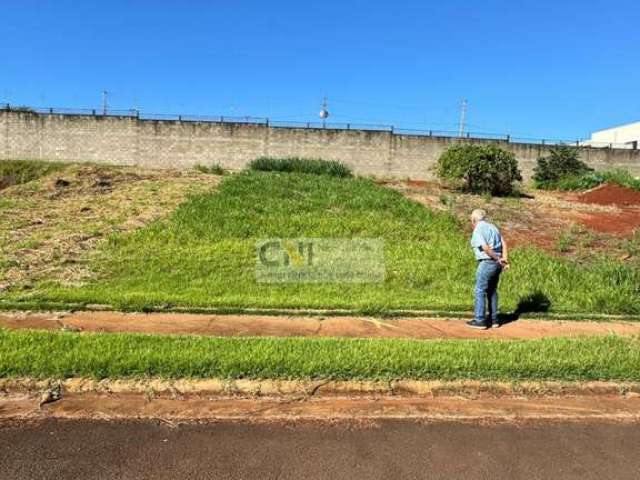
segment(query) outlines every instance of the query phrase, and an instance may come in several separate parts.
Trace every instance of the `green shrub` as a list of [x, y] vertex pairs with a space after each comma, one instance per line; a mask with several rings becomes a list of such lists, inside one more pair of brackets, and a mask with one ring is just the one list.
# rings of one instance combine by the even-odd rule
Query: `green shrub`
[[218, 175], [222, 175], [226, 174], [224, 168], [219, 164], [217, 163], [210, 166], [206, 166], [201, 164], [196, 164], [194, 168], [198, 171], [202, 173], [213, 174]]
[[581, 177], [587, 173], [594, 171], [578, 158], [578, 149], [562, 145], [557, 147], [552, 147], [549, 152], [548, 156], [538, 158], [533, 177], [536, 188], [549, 189], [557, 188], [558, 183], [564, 179], [576, 179]]
[[627, 170], [614, 170], [601, 172], [591, 171], [578, 175], [569, 175], [562, 177], [551, 183], [542, 184], [539, 188], [563, 190], [564, 191], [577, 191], [588, 190], [604, 183], [611, 183], [640, 191], [640, 180], [631, 175]]
[[443, 180], [456, 184], [466, 190], [475, 193], [488, 193], [492, 195], [507, 195], [514, 192], [514, 183], [522, 180], [515, 155], [494, 145], [461, 145], [448, 148], [439, 158], [436, 169], [437, 175]]
[[291, 172], [316, 174], [321, 175], [328, 175], [338, 177], [351, 177], [352, 173], [351, 169], [342, 163], [337, 161], [330, 161], [319, 159], [309, 159], [294, 157], [284, 158], [261, 157], [250, 162], [249, 166], [249, 170], [262, 171]]

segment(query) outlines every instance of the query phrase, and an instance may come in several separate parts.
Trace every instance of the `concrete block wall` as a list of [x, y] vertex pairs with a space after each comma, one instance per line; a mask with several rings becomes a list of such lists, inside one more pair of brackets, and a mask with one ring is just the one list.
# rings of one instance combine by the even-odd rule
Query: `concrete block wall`
[[[162, 168], [187, 169], [199, 164], [209, 165], [217, 163], [230, 170], [241, 170], [250, 161], [260, 156], [284, 157], [289, 156], [311, 157], [338, 160], [350, 165], [356, 173], [376, 177], [425, 180], [433, 178], [432, 169], [441, 153], [451, 145], [462, 143], [496, 143], [515, 154], [525, 178], [530, 178], [537, 158], [547, 153], [548, 147], [537, 144], [513, 143], [502, 141], [404, 135], [380, 131], [289, 128], [278, 128], [254, 124], [200, 122], [169, 120], [142, 120], [130, 117], [53, 114], [39, 114], [30, 112], [0, 111], [0, 159], [36, 159], [48, 161], [89, 162]], [[580, 148], [582, 159], [596, 169], [624, 168], [640, 176], [640, 150]]]

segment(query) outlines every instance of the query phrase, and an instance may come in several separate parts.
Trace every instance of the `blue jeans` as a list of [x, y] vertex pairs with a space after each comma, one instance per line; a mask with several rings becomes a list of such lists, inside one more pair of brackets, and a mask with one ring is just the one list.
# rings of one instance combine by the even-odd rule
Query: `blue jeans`
[[490, 321], [497, 322], [498, 318], [498, 293], [497, 291], [499, 279], [502, 269], [499, 263], [492, 260], [488, 260], [479, 262], [476, 274], [475, 301], [474, 308], [474, 317], [477, 322], [485, 323], [485, 305], [488, 299], [488, 305], [489, 313], [488, 317]]

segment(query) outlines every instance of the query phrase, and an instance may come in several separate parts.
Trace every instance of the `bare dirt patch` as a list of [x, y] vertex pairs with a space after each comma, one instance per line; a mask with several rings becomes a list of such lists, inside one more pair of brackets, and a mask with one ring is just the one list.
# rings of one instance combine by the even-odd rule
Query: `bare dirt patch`
[[615, 184], [604, 184], [576, 196], [577, 200], [586, 203], [592, 203], [602, 205], [631, 206], [640, 206], [640, 192]]
[[475, 207], [487, 210], [492, 220], [499, 224], [511, 246], [536, 246], [556, 255], [576, 257], [591, 257], [594, 250], [627, 260], [636, 260], [636, 248], [628, 243], [637, 241], [634, 236], [640, 227], [640, 203], [634, 203], [639, 193], [622, 187], [610, 186], [581, 194], [562, 192], [539, 191], [516, 198], [486, 197], [462, 193], [445, 188], [436, 182], [384, 182], [385, 186], [395, 189], [405, 196], [434, 210], [447, 211], [459, 218], [464, 225], [468, 224], [468, 215]]
[[505, 395], [498, 398], [481, 396], [470, 398], [455, 396], [422, 397], [418, 396], [364, 395], [341, 397], [330, 396], [296, 397], [286, 396], [237, 398], [190, 394], [168, 396], [129, 392], [114, 393], [66, 393], [60, 401], [41, 406], [34, 395], [5, 393], [0, 396], [0, 418], [17, 418], [28, 419], [47, 418], [154, 419], [162, 419], [169, 422], [184, 421], [241, 420], [241, 421], [387, 419], [393, 418], [460, 421], [495, 421], [508, 422], [528, 420], [603, 420], [631, 422], [640, 421], [640, 396], [616, 394], [524, 397]]
[[624, 237], [630, 237], [640, 230], [640, 192], [614, 184], [603, 184], [591, 190], [571, 196], [577, 202], [597, 206], [607, 206], [607, 210], [596, 210], [582, 214], [579, 219], [580, 223], [592, 230]]
[[551, 381], [532, 381], [510, 382], [465, 380], [448, 381], [442, 380], [353, 380], [265, 379], [261, 380], [212, 378], [206, 379], [164, 379], [154, 378], [132, 379], [95, 379], [77, 377], [63, 379], [5, 378], [0, 380], [0, 393], [37, 395], [55, 386], [65, 394], [97, 393], [102, 394], [118, 393], [147, 394], [153, 397], [179, 397], [186, 394], [222, 398], [245, 398], [258, 397], [281, 398], [299, 398], [316, 396], [351, 396], [368, 398], [379, 396], [437, 397], [484, 398], [520, 397], [589, 396], [621, 396], [631, 397], [640, 395], [640, 383], [632, 382], [591, 381], [587, 382]]
[[55, 280], [68, 285], [79, 285], [93, 277], [83, 259], [112, 233], [137, 229], [169, 214], [188, 194], [214, 188], [221, 177], [189, 171], [147, 170], [138, 168], [84, 165], [71, 165], [37, 180], [4, 189], [0, 195], [0, 210], [3, 220], [0, 224], [0, 290], [10, 287], [29, 288], [40, 279]]
[[601, 322], [546, 320], [520, 320], [504, 325], [500, 328], [483, 331], [467, 328], [464, 319], [407, 318], [381, 319], [363, 317], [305, 317], [254, 315], [213, 315], [178, 313], [128, 313], [104, 312], [48, 313], [36, 313], [20, 312], [0, 314], [0, 327], [15, 329], [34, 329], [113, 333], [120, 332], [167, 334], [192, 334], [214, 336], [258, 336], [305, 337], [382, 338], [449, 339], [525, 339], [593, 335], [640, 335], [640, 322]]

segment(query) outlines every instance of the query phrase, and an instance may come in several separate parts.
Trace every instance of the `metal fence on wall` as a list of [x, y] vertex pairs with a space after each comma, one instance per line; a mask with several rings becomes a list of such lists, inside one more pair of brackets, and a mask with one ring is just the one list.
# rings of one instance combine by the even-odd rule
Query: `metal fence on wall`
[[282, 121], [264, 117], [240, 116], [147, 113], [134, 109], [121, 110], [115, 109], [85, 109], [49, 107], [45, 108], [39, 107], [12, 106], [8, 103], [0, 106], [0, 111], [11, 111], [50, 115], [64, 115], [110, 117], [125, 117], [146, 120], [219, 123], [234, 124], [251, 124], [268, 126], [274, 128], [330, 129], [335, 130], [359, 130], [381, 132], [389, 132], [393, 134], [403, 135], [452, 138], [465, 138], [471, 140], [487, 140], [542, 145], [569, 145], [587, 148], [607, 148], [638, 149], [638, 144], [593, 142], [581, 140], [553, 139], [514, 136], [503, 133], [466, 131], [461, 136], [459, 131], [443, 130], [411, 129], [382, 124], [318, 122]]

